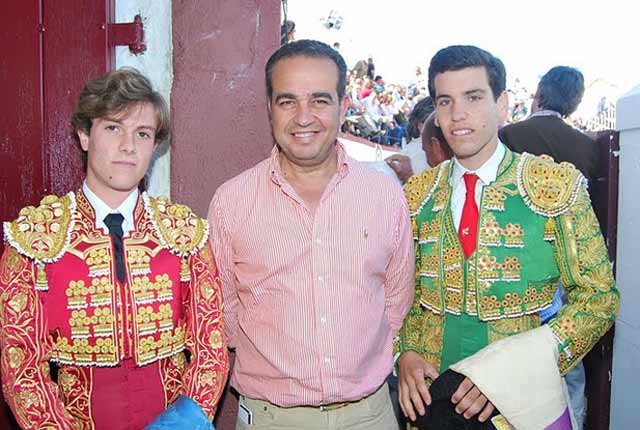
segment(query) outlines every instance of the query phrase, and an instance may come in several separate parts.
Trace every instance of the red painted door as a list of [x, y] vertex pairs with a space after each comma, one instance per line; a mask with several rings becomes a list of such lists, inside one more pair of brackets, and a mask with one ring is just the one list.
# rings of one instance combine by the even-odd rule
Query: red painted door
[[[107, 26], [113, 15], [113, 0], [26, 0], [5, 2], [0, 18], [0, 92], [2, 99], [0, 106], [0, 221], [5, 221], [16, 217], [20, 208], [28, 204], [36, 205], [45, 194], [61, 194], [78, 187], [84, 177], [80, 151], [70, 133], [69, 120], [81, 88], [87, 79], [101, 75], [113, 66], [113, 50], [108, 47]], [[9, 424], [10, 418], [0, 393], [0, 429], [18, 428]]]

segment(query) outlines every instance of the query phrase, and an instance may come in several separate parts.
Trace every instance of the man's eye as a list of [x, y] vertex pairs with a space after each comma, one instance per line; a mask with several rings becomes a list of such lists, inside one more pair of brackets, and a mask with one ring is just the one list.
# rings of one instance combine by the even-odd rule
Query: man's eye
[[470, 95], [469, 98], [470, 101], [474, 102], [478, 101], [482, 99], [482, 97], [478, 95]]
[[443, 107], [448, 105], [449, 104], [449, 100], [443, 100], [445, 99], [438, 101], [438, 106]]
[[142, 132], [138, 132], [138, 137], [145, 139], [151, 138], [151, 136], [148, 132], [140, 131]]
[[119, 127], [117, 125], [113, 125], [107, 125], [105, 128], [106, 130], [111, 131], [115, 131], [119, 130]]
[[291, 100], [283, 100], [279, 102], [279, 106], [284, 107], [288, 107], [293, 106], [294, 102]]
[[322, 105], [320, 106], [328, 105], [329, 103], [329, 101], [325, 99], [314, 99], [312, 103], [315, 105]]

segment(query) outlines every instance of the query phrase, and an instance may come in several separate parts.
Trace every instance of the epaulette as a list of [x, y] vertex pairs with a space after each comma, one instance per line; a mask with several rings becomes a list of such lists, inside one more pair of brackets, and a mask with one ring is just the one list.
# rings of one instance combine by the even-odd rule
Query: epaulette
[[187, 206], [173, 203], [165, 197], [151, 197], [146, 192], [142, 195], [146, 211], [163, 246], [172, 253], [182, 258], [181, 279], [187, 282], [190, 278], [187, 257], [200, 251], [205, 245], [208, 239], [209, 231], [208, 223], [203, 219], [199, 217]]
[[550, 157], [546, 155], [536, 156], [527, 153], [523, 153], [520, 158], [517, 169], [517, 183], [519, 191], [525, 202], [530, 209], [539, 214], [550, 217], [554, 217], [562, 214], [569, 210], [576, 201], [580, 190], [586, 188], [587, 183], [585, 178], [573, 164], [567, 162], [557, 163]]
[[62, 197], [50, 195], [43, 198], [38, 207], [30, 206], [26, 207], [21, 210], [17, 219], [13, 221], [4, 223], [4, 231], [5, 241], [21, 254], [34, 261], [38, 269], [36, 276], [36, 290], [47, 290], [47, 283], [44, 268], [44, 263], [52, 263], [60, 259], [68, 248], [73, 227], [76, 204], [74, 192], [70, 192]]
[[404, 186], [405, 195], [411, 215], [416, 214], [426, 202], [430, 199], [444, 172], [446, 172], [450, 160], [447, 160], [433, 168], [428, 169], [419, 175], [415, 175], [410, 178]]

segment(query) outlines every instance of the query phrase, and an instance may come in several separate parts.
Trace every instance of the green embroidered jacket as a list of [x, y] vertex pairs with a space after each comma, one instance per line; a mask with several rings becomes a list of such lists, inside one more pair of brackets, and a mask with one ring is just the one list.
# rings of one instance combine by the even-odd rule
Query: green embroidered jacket
[[[416, 294], [413, 306], [403, 325], [398, 346], [400, 352], [413, 350], [441, 369], [492, 342], [540, 326], [539, 312], [551, 304], [559, 279], [564, 284], [569, 301], [549, 323], [557, 339], [560, 356], [559, 369], [563, 375], [574, 366], [612, 325], [619, 307], [619, 294], [615, 286], [606, 248], [586, 190], [586, 180], [571, 163], [558, 164], [548, 157], [516, 154], [507, 149], [494, 182], [484, 187], [479, 205], [478, 243], [473, 254], [465, 261], [450, 209], [452, 189], [450, 185], [451, 163], [447, 161], [410, 179], [404, 188], [411, 212], [416, 248]], [[448, 343], [462, 340], [473, 345], [448, 348]]]

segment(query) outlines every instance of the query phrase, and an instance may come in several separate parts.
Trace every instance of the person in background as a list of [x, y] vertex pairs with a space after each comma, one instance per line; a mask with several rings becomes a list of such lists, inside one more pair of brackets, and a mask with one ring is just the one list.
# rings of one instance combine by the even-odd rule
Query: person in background
[[[418, 122], [418, 129], [421, 129], [420, 143], [420, 147], [416, 148], [415, 140], [411, 142], [402, 150], [400, 154], [395, 154], [389, 157], [385, 160], [403, 184], [407, 182], [411, 176], [420, 174], [430, 166], [434, 167], [446, 160], [450, 159], [453, 155], [445, 139], [440, 128], [435, 125], [435, 113], [431, 112], [424, 123]], [[422, 104], [426, 99], [424, 99], [416, 105], [417, 109], [423, 110], [426, 103]], [[414, 117], [414, 121], [418, 116], [417, 113]], [[429, 96], [428, 103], [432, 102]]]
[[531, 107], [532, 113], [528, 119], [503, 127], [499, 132], [500, 139], [507, 147], [516, 152], [526, 152], [536, 155], [546, 154], [550, 156], [557, 162], [572, 162], [590, 182], [594, 179], [598, 171], [599, 163], [598, 148], [595, 142], [590, 137], [568, 124], [565, 119], [576, 111], [581, 101], [585, 90], [583, 75], [578, 69], [565, 66], [557, 66], [550, 69], [540, 80]]

